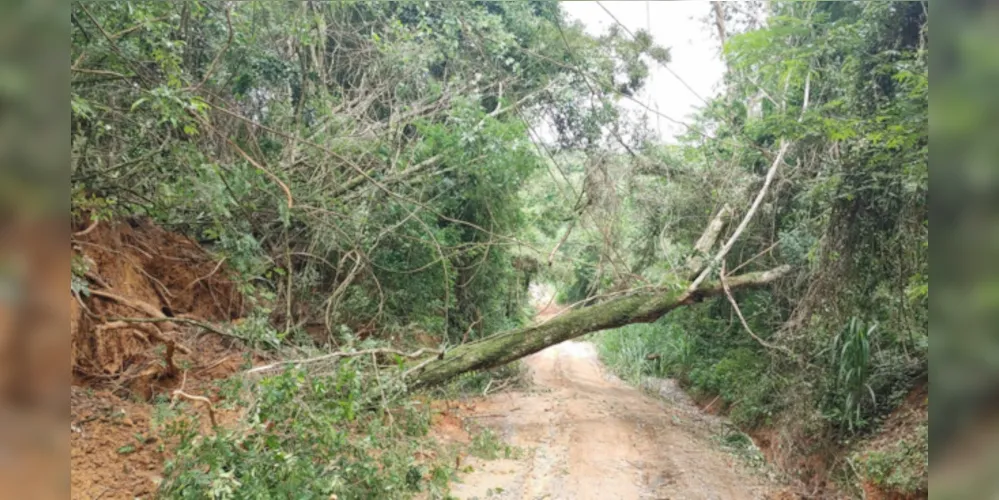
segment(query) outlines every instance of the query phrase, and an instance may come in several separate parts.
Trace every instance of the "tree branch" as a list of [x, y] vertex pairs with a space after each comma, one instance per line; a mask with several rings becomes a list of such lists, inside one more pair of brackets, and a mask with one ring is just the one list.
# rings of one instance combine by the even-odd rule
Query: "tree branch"
[[247, 374], [252, 374], [270, 371], [281, 366], [306, 364], [346, 357], [357, 357], [372, 354], [394, 354], [408, 358], [416, 358], [428, 353], [440, 355], [442, 351], [430, 348], [422, 348], [411, 353], [407, 353], [395, 349], [387, 348], [374, 348], [351, 352], [336, 352], [311, 358], [297, 359], [277, 362], [252, 368], [246, 371]]
[[732, 235], [711, 261], [690, 285], [687, 290], [686, 294], [689, 295], [697, 291], [698, 287], [706, 278], [714, 267], [718, 265], [727, 254], [746, 228], [762, 202], [784, 156], [790, 144], [782, 139], [780, 148], [777, 156], [768, 171], [763, 184], [753, 203]]
[[543, 323], [498, 334], [455, 347], [444, 358], [424, 360], [406, 372], [403, 377], [410, 388], [426, 387], [442, 383], [459, 374], [470, 371], [487, 369], [514, 361], [550, 346], [593, 332], [624, 326], [629, 324], [653, 322], [677, 308], [698, 302], [704, 298], [724, 293], [727, 286], [733, 289], [751, 288], [764, 286], [786, 275], [791, 270], [790, 266], [782, 266], [771, 270], [744, 274], [726, 279], [725, 285], [715, 281], [703, 283], [693, 293], [657, 290], [622, 297], [568, 313]]
[[720, 274], [720, 281], [723, 287], [725, 294], [736, 313], [742, 325], [749, 335], [761, 345], [769, 349], [779, 351], [787, 355], [796, 361], [799, 361], [798, 357], [787, 347], [769, 343], [760, 338], [752, 331], [742, 313], [740, 308], [735, 300], [725, 276], [724, 262]]
[[704, 268], [705, 261], [710, 255], [709, 253], [716, 243], [722, 230], [729, 220], [732, 214], [732, 210], [728, 204], [725, 204], [706, 228], [704, 232], [694, 245], [694, 250], [687, 262], [687, 267], [691, 275], [690, 279], [693, 281]]

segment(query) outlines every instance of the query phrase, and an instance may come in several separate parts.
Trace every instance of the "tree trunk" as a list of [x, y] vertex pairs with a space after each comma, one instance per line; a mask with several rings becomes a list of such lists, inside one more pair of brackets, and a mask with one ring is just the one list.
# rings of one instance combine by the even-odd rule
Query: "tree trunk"
[[[686, 293], [682, 290], [664, 293], [645, 292], [612, 300], [579, 310], [572, 311], [543, 323], [494, 335], [477, 341], [461, 345], [447, 352], [440, 358], [421, 364], [406, 375], [409, 388], [427, 387], [442, 383], [462, 373], [496, 367], [516, 360], [551, 346], [592, 332], [619, 327], [634, 323], [650, 323], [679, 307], [698, 302], [705, 297], [722, 294], [725, 290], [721, 282], [704, 282], [694, 293]], [[732, 289], [759, 287], [770, 283], [788, 273], [790, 266], [783, 266], [770, 270], [726, 278], [726, 284]]]

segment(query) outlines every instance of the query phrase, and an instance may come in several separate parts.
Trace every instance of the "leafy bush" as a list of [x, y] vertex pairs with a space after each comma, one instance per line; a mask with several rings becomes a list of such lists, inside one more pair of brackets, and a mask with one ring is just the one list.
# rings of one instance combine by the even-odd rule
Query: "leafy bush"
[[751, 428], [763, 423], [765, 419], [774, 413], [774, 396], [777, 388], [772, 376], [768, 372], [767, 360], [758, 353], [746, 348], [736, 348], [726, 353], [724, 357], [714, 364], [700, 364], [690, 371], [690, 386], [700, 392], [707, 394], [716, 394], [726, 403], [730, 405], [730, 416], [736, 424]]
[[861, 475], [868, 481], [886, 491], [909, 495], [926, 494], [928, 487], [928, 426], [924, 423], [914, 435], [891, 443], [886, 448], [855, 455], [852, 459], [858, 463]]
[[637, 324], [601, 333], [595, 337], [601, 358], [620, 378], [638, 384], [643, 376], [665, 377], [674, 375], [683, 367], [689, 352], [689, 344], [684, 336], [669, 329], [667, 324], [660, 322], [650, 324]]
[[702, 342], [700, 351], [695, 349], [699, 342], [687, 334], [673, 321], [662, 320], [656, 323], [632, 325], [600, 334], [597, 338], [601, 359], [619, 376], [633, 383], [639, 383], [643, 377], [675, 377], [686, 383], [692, 391], [708, 395], [716, 395], [731, 406], [731, 417], [736, 423], [750, 427], [760, 424], [776, 411], [777, 401], [774, 396], [778, 383], [769, 372], [768, 359], [762, 354], [748, 348], [737, 348], [726, 351], [717, 360]]
[[[871, 367], [871, 335], [877, 330], [877, 325], [868, 326], [853, 316], [833, 339], [829, 351], [831, 356], [829, 366], [836, 372], [829, 378], [834, 382], [826, 395], [834, 402], [826, 415], [843, 430], [853, 431], [864, 427], [867, 423], [863, 409], [876, 403], [875, 393], [868, 383]], [[865, 400], [869, 400], [869, 404], [865, 404]]]
[[229, 395], [252, 393], [252, 397], [241, 402], [245, 407], [243, 423], [233, 427], [221, 426], [206, 434], [202, 433], [199, 418], [161, 408], [159, 418], [165, 440], [178, 443], [173, 457], [167, 462], [160, 493], [163, 498], [307, 498], [326, 499], [409, 498], [415, 492], [429, 488], [438, 495], [446, 491], [449, 476], [446, 455], [428, 463], [417, 459], [417, 452], [437, 446], [427, 436], [430, 421], [428, 408], [404, 401], [387, 401], [388, 407], [380, 407], [379, 382], [359, 369], [353, 360], [344, 360], [327, 375], [312, 375], [294, 368], [263, 379], [242, 391], [237, 390], [241, 384], [230, 385]]

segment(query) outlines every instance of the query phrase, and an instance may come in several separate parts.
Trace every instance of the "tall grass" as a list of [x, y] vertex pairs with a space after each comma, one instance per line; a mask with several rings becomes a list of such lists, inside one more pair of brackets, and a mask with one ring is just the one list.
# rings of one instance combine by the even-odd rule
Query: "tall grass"
[[658, 322], [651, 324], [637, 324], [601, 333], [595, 339], [601, 359], [616, 374], [623, 379], [632, 383], [638, 383], [644, 375], [663, 378], [681, 376], [689, 369], [692, 358], [692, 342], [680, 329], [669, 323]]
[[595, 339], [602, 361], [616, 374], [630, 383], [639, 385], [643, 377], [676, 378], [695, 394], [718, 396], [730, 410], [730, 416], [736, 424], [752, 427], [766, 422], [777, 410], [778, 402], [775, 396], [782, 381], [778, 374], [772, 373], [771, 364], [765, 354], [751, 347], [739, 346], [722, 347], [719, 339], [703, 335], [701, 331], [688, 332], [689, 325], [666, 317], [656, 323], [633, 325], [601, 333]]
[[872, 406], [877, 404], [875, 393], [868, 382], [871, 374], [871, 337], [877, 329], [877, 323], [868, 325], [853, 316], [833, 339], [830, 351], [831, 365], [835, 371], [835, 379], [834, 393], [841, 399], [840, 407], [835, 410], [842, 412], [837, 415], [840, 423], [840, 431], [847, 429], [851, 432], [866, 425], [863, 411], [864, 399], [869, 396]]

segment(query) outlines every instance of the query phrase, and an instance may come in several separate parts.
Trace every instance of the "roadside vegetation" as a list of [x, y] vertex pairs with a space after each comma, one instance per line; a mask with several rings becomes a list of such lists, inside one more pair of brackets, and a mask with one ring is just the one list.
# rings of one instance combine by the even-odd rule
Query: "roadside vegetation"
[[[631, 325], [593, 335], [606, 364], [631, 382], [648, 376], [677, 378], [696, 397], [713, 398], [747, 434], [777, 431], [766, 458], [785, 463], [820, 455], [822, 465], [800, 479], [815, 485], [830, 477], [848, 492], [867, 487], [925, 497], [926, 414], [906, 412], [903, 441], [888, 447], [874, 438], [928, 381], [927, 23], [925, 2], [718, 2], [703, 26], [716, 34], [727, 71], [720, 95], [708, 97], [677, 142], [663, 142], [647, 119], [621, 105], [638, 101], [651, 67], [670, 64], [670, 49], [615, 23], [598, 37], [571, 23], [556, 1], [502, 2], [72, 2], [71, 57], [73, 276], [71, 290], [74, 386], [85, 387], [79, 409], [98, 400], [150, 414], [150, 424], [109, 458], [156, 470], [155, 495], [165, 498], [445, 498], [463, 452], [493, 458], [517, 453], [484, 430], [462, 444], [434, 435], [434, 421], [446, 413], [434, 401], [486, 395], [522, 385], [522, 369], [496, 353], [469, 372], [459, 361], [479, 355], [476, 346], [532, 323], [531, 283], [550, 283], [563, 307], [551, 324], [558, 338], [576, 337], [607, 324], [586, 319], [585, 312], [624, 303], [611, 323]], [[462, 370], [416, 391], [414, 372], [453, 362]], [[74, 487], [97, 485], [105, 463], [85, 464], [74, 454]], [[88, 420], [124, 428], [99, 410]], [[652, 311], [646, 310], [656, 297], [676, 297]]]
[[[775, 6], [766, 27], [729, 35], [724, 46], [729, 69], [727, 93], [708, 103], [690, 134], [678, 145], [658, 148], [661, 167], [652, 175], [636, 174], [622, 202], [622, 220], [645, 222], [637, 227], [622, 224], [626, 240], [619, 248], [635, 269], [683, 259], [706, 218], [724, 204], [738, 199], [746, 184], [731, 178], [760, 172], [759, 149], [784, 136], [794, 141], [783, 170], [757, 219], [733, 249], [728, 268], [786, 262], [796, 265], [792, 277], [765, 291], [736, 292], [675, 313], [649, 325], [633, 325], [597, 336], [603, 358], [615, 371], [633, 380], [643, 376], [674, 377], [708, 402], [716, 397], [734, 421], [745, 429], [780, 428], [786, 448], [806, 457], [825, 447], [850, 448], [877, 431], [895, 409], [928, 381], [927, 29], [924, 3], [791, 3]], [[870, 481], [887, 491], [926, 495], [925, 420], [900, 445], [863, 455], [863, 467], [852, 470], [829, 451], [828, 461], [839, 461], [844, 482]], [[593, 261], [574, 270], [577, 279], [563, 298], [571, 302], [612, 289], [612, 276]], [[740, 12], [730, 8], [727, 19], [739, 20]], [[570, 244], [596, 246], [595, 241], [582, 239]]]

